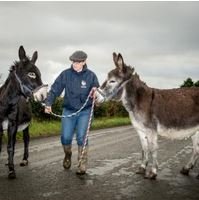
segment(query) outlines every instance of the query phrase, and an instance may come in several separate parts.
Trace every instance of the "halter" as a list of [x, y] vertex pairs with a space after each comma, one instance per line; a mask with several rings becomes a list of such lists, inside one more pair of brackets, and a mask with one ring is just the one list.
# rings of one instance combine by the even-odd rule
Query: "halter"
[[22, 95], [26, 98], [31, 97], [33, 93], [35, 93], [43, 87], [46, 87], [47, 85], [48, 84], [43, 84], [40, 86], [39, 86], [33, 90], [32, 87], [29, 87], [23, 84], [23, 83], [17, 74], [15, 70], [14, 73], [15, 77], [18, 82], [20, 86], [20, 88]]
[[21, 92], [25, 98], [27, 98], [31, 96], [33, 92], [32, 93], [32, 88], [27, 87], [29, 86], [24, 85], [20, 78], [19, 77], [16, 73], [16, 71], [14, 71], [14, 73], [15, 77], [18, 82], [19, 83]]
[[[121, 85], [117, 88], [114, 89], [108, 97], [109, 98], [113, 98], [125, 85], [129, 82], [131, 78], [129, 78], [129, 79], [121, 83]], [[97, 88], [97, 92], [101, 93], [99, 94], [103, 96], [104, 100], [104, 102], [107, 98], [107, 97], [101, 90]]]

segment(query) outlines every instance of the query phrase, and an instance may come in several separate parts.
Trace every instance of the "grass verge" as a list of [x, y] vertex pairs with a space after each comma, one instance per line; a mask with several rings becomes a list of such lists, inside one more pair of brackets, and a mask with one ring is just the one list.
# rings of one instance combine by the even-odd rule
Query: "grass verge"
[[[56, 135], [59, 135], [60, 133], [61, 122], [59, 121], [54, 120], [48, 121], [38, 121], [35, 119], [33, 119], [30, 126], [30, 136], [31, 138], [44, 137]], [[94, 119], [92, 123], [91, 130], [95, 130], [99, 129], [115, 127], [117, 126], [130, 125], [130, 119], [127, 117], [108, 117], [104, 118], [98, 118]], [[17, 135], [17, 139], [20, 140], [22, 139], [22, 132], [19, 132]]]

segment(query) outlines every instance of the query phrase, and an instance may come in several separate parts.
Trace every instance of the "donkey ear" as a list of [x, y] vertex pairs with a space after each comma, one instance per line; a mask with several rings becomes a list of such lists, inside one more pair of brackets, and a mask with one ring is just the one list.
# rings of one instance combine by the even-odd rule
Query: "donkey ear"
[[121, 72], [124, 72], [124, 63], [122, 55], [119, 53], [117, 59], [117, 65], [118, 67]]
[[117, 68], [117, 63], [118, 57], [116, 53], [114, 51], [113, 54], [113, 59], [114, 63], [116, 66]]
[[18, 54], [19, 54], [19, 59], [22, 60], [26, 58], [26, 53], [23, 47], [24, 46], [20, 46]]
[[38, 57], [38, 52], [36, 50], [33, 54], [31, 61], [31, 62], [35, 64], [36, 61]]

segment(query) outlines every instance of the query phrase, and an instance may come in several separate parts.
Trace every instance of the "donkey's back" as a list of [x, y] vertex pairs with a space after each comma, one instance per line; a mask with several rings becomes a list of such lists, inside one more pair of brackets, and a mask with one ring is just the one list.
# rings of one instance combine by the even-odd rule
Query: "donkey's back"
[[174, 139], [181, 139], [189, 137], [194, 134], [196, 130], [199, 130], [199, 88], [180, 88], [178, 89], [162, 90], [154, 89], [152, 98], [151, 110], [152, 118], [151, 123], [155, 122], [155, 127], [157, 131], [160, 135], [168, 137]]

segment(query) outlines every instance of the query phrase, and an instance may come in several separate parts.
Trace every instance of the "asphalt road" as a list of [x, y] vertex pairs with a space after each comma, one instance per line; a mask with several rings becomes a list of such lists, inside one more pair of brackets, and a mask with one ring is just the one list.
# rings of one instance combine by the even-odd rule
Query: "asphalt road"
[[170, 141], [159, 137], [159, 171], [157, 180], [153, 181], [145, 179], [140, 175], [134, 174], [140, 163], [141, 155], [141, 146], [137, 135], [131, 126], [122, 127], [90, 132], [90, 146], [88, 172], [86, 176], [80, 177], [75, 175], [77, 164], [77, 148], [75, 140], [73, 147], [73, 161], [71, 169], [67, 171], [62, 168], [63, 151], [60, 142], [59, 137], [53, 137], [37, 139], [32, 140], [30, 146], [30, 151], [29, 166], [20, 168], [19, 164], [23, 154], [23, 143], [17, 143], [16, 148], [15, 159], [17, 178], [16, 180], [7, 180], [7, 168], [5, 164], [7, 160], [6, 145], [3, 146], [3, 151], [0, 157], [0, 200], [64, 200], [132, 200], [136, 199], [141, 200], [191, 200], [195, 199], [199, 200], [199, 180], [195, 178], [199, 170], [199, 162], [187, 178], [179, 173], [182, 166], [186, 163], [190, 156], [192, 149], [190, 140], [176, 141]]

